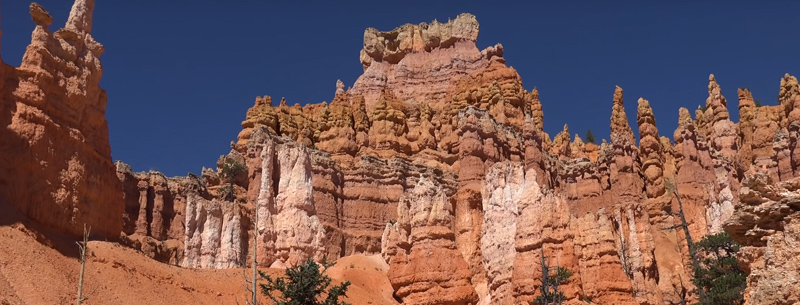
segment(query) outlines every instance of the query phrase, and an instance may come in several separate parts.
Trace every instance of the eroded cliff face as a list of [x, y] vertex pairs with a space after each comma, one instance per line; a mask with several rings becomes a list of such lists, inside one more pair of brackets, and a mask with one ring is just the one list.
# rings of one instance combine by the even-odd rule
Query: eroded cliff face
[[747, 281], [747, 288], [744, 293], [746, 304], [797, 304], [800, 300], [800, 294], [797, 289], [800, 276], [800, 206], [800, 179], [796, 178], [780, 182], [772, 180], [767, 171], [754, 171], [745, 177], [734, 215], [724, 224], [725, 228], [743, 247], [738, 254], [740, 265], [749, 275]]
[[[796, 170], [796, 105], [800, 95], [796, 79], [787, 75], [781, 82], [780, 105], [755, 107], [749, 90], [739, 89], [740, 123], [732, 122], [717, 79], [710, 75], [705, 111], [697, 109], [694, 120], [688, 109], [678, 110], [679, 125], [671, 141], [656, 129], [656, 118], [647, 99], [637, 99], [638, 140], [628, 123], [622, 87], [615, 87], [611, 97], [610, 140], [599, 145], [571, 137], [567, 126], [553, 138], [542, 130], [544, 116], [538, 90], [526, 91], [516, 71], [506, 65], [500, 44], [481, 51], [475, 46], [479, 26], [473, 15], [464, 14], [447, 23], [406, 25], [389, 32], [367, 29], [361, 59], [365, 71], [350, 90], [339, 80], [331, 103], [289, 106], [285, 99], [274, 104], [270, 96], [258, 97], [242, 123], [243, 129], [227, 157], [247, 165], [247, 173], [233, 179], [235, 200], [239, 212], [222, 204], [220, 210], [240, 215], [241, 236], [230, 241], [240, 252], [239, 260], [250, 255], [250, 239], [257, 234], [259, 263], [282, 268], [303, 259], [380, 253], [390, 265], [389, 277], [397, 298], [408, 304], [515, 304], [532, 300], [538, 293], [539, 262], [542, 254], [575, 274], [563, 288], [571, 303], [586, 299], [609, 304], [658, 304], [677, 299], [676, 287], [689, 286], [688, 299], [692, 299], [687, 243], [681, 231], [664, 229], [678, 224], [676, 195], [681, 198], [691, 234], [695, 240], [719, 231], [734, 212], [745, 171], [762, 170], [774, 181], [793, 180]], [[218, 170], [204, 170], [196, 187], [166, 185], [178, 202], [185, 202], [187, 188], [214, 207], [228, 182]], [[216, 268], [236, 265], [223, 245], [206, 254], [187, 235], [177, 253]], [[170, 220], [149, 220], [150, 231], [126, 224], [126, 232], [137, 232], [156, 240], [170, 240], [175, 221], [188, 228], [188, 210]], [[127, 223], [137, 215], [167, 215], [157, 202], [135, 205], [128, 196]], [[212, 234], [225, 234], [224, 224], [235, 218], [215, 218]], [[156, 195], [164, 182], [139, 178]], [[258, 229], [253, 229], [253, 214], [258, 216]], [[208, 238], [212, 245], [223, 238]]]
[[0, 75], [4, 80], [0, 86], [2, 93], [0, 104], [0, 156], [0, 203], [18, 209], [25, 215], [38, 222], [64, 233], [75, 235], [82, 234], [84, 224], [91, 226], [93, 235], [117, 240], [122, 229], [122, 197], [119, 180], [114, 178], [114, 166], [111, 159], [107, 123], [105, 119], [106, 92], [98, 86], [103, 69], [99, 59], [105, 48], [91, 36], [93, 0], [76, 0], [65, 26], [57, 31], [51, 31], [52, 17], [38, 4], [31, 4], [30, 11], [35, 27], [19, 68], [0, 63]]
[[472, 274], [467, 263], [457, 248], [453, 228], [454, 213], [450, 195], [442, 186], [422, 177], [413, 189], [401, 198], [398, 207], [398, 221], [386, 225], [384, 233], [384, 256], [390, 265], [388, 276], [395, 291], [395, 296], [404, 304], [475, 304], [478, 300], [478, 296], [470, 281]]
[[[710, 75], [705, 110], [680, 109], [672, 141], [658, 132], [650, 102], [640, 97], [637, 104], [638, 142], [625, 112], [622, 88], [615, 88], [611, 97], [610, 140], [599, 145], [571, 137], [568, 126], [552, 138], [542, 130], [544, 116], [538, 90], [525, 91], [517, 71], [506, 65], [501, 44], [479, 50], [476, 45], [479, 27], [475, 17], [465, 13], [446, 23], [409, 24], [389, 32], [367, 29], [360, 58], [365, 72], [350, 89], [338, 81], [331, 103], [289, 106], [285, 99], [275, 104], [269, 96], [257, 97], [230, 152], [218, 160], [217, 169], [203, 169], [201, 175], [169, 178], [157, 172], [134, 173], [123, 163], [112, 164], [104, 114], [107, 95], [98, 85], [102, 69], [98, 58], [104, 49], [90, 35], [93, 0], [77, 0], [64, 29], [50, 33], [51, 17], [38, 4], [30, 7], [36, 27], [20, 68], [2, 65], [1, 123], [0, 202], [45, 225], [75, 235], [87, 222], [99, 236], [115, 238], [159, 261], [191, 268], [227, 268], [243, 266], [254, 253], [260, 265], [282, 268], [309, 258], [335, 258], [355, 254], [381, 254], [390, 265], [389, 276], [397, 298], [408, 304], [517, 304], [537, 297], [540, 255], [575, 273], [562, 288], [572, 304], [586, 299], [605, 304], [660, 304], [677, 298], [674, 289], [689, 278], [686, 242], [682, 232], [663, 229], [678, 224], [676, 195], [680, 197], [694, 239], [726, 229], [746, 247], [740, 258], [751, 273], [746, 294], [751, 304], [785, 304], [796, 302], [796, 278], [798, 221], [794, 201], [800, 164], [800, 84], [789, 74], [780, 81], [779, 105], [756, 107], [749, 90], [739, 89], [739, 123], [732, 122], [717, 79]], [[232, 178], [220, 174], [223, 164], [232, 158], [246, 169]]]

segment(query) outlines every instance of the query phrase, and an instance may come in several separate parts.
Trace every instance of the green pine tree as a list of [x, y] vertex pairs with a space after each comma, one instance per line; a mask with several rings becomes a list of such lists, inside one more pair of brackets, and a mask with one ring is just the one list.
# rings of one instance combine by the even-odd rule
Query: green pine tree
[[[325, 270], [333, 265], [332, 263], [327, 263], [323, 258], [322, 267], [310, 258], [306, 262], [300, 265], [286, 269], [285, 276], [274, 279], [262, 272], [259, 272], [261, 278], [265, 280], [267, 284], [259, 284], [263, 294], [269, 298], [277, 305], [351, 305], [338, 299], [345, 296], [350, 283], [349, 281], [333, 286], [328, 289], [331, 283], [331, 278], [324, 274]], [[280, 291], [280, 297], [274, 294], [275, 291]]]
[[594, 135], [593, 134], [591, 130], [587, 130], [587, 132], [585, 136], [585, 142], [588, 143], [596, 144], [596, 140]]
[[693, 282], [704, 296], [698, 304], [702, 305], [711, 304], [726, 305], [743, 304], [743, 291], [746, 286], [747, 274], [739, 268], [735, 255], [739, 251], [740, 247], [727, 232], [723, 232], [705, 237], [695, 245], [701, 259], [700, 266], [694, 270], [694, 277]]
[[566, 297], [559, 288], [560, 285], [566, 283], [572, 274], [568, 269], [560, 266], [553, 268], [547, 264], [542, 245], [541, 252], [541, 266], [542, 274], [540, 290], [540, 295], [535, 298], [531, 304], [544, 305], [559, 305], [566, 301]]
[[221, 176], [228, 181], [228, 186], [226, 186], [227, 200], [232, 201], [235, 199], [234, 186], [236, 177], [241, 173], [246, 171], [247, 169], [244, 165], [232, 158], [226, 157], [220, 171]]

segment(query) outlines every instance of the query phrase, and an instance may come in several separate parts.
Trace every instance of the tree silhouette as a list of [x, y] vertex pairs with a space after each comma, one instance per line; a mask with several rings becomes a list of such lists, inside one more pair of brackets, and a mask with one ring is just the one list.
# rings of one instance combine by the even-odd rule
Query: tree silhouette
[[585, 137], [585, 142], [588, 143], [596, 144], [596, 140], [595, 137], [590, 129], [588, 130], [587, 131]]
[[245, 166], [232, 158], [226, 157], [224, 162], [220, 171], [220, 175], [228, 181], [227, 199], [230, 201], [234, 201], [235, 197], [234, 190], [235, 178], [241, 173], [247, 170]]

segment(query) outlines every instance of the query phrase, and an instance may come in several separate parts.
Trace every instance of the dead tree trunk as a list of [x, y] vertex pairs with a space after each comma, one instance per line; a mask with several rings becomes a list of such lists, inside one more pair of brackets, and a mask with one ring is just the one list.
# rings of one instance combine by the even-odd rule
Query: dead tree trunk
[[546, 262], [546, 258], [543, 249], [543, 244], [540, 249], [541, 253], [541, 263], [542, 277], [541, 284], [542, 282], [541, 289], [541, 294], [543, 303], [540, 303], [540, 305], [549, 305], [552, 297], [550, 294], [550, 288], [551, 282], [549, 276], [549, 267]]
[[[673, 215], [679, 216], [681, 223], [667, 228], [665, 229], [670, 230], [682, 228], [687, 242], [687, 245], [691, 262], [692, 263], [693, 271], [699, 269], [699, 262], [696, 253], [695, 245], [692, 237], [688, 227], [688, 223], [686, 219], [682, 202], [679, 194], [676, 185], [671, 185], [671, 190], [676, 199], [678, 203], [679, 211], [676, 213], [672, 212]], [[700, 289], [698, 289], [698, 294], [701, 302], [705, 297], [704, 292]], [[668, 188], [670, 185], [668, 183]]]
[[258, 229], [258, 206], [256, 203], [254, 210], [254, 228], [253, 235], [252, 262], [251, 295], [252, 299], [251, 301], [251, 305], [257, 305], [257, 251]]
[[252, 252], [252, 259], [251, 263], [252, 267], [252, 278], [248, 279], [247, 275], [243, 272], [242, 276], [244, 277], [246, 295], [245, 300], [245, 305], [257, 305], [257, 278], [258, 274], [257, 267], [257, 251], [258, 229], [258, 209], [256, 203], [256, 208], [254, 209], [253, 224], [253, 236], [252, 245], [253, 243]]
[[79, 249], [80, 270], [78, 284], [77, 299], [76, 304], [81, 305], [83, 301], [89, 299], [83, 295], [83, 287], [84, 275], [86, 260], [86, 254], [88, 250], [88, 237], [90, 233], [90, 228], [87, 229], [86, 225], [84, 223], [84, 229], [83, 238], [82, 242], [77, 242]]

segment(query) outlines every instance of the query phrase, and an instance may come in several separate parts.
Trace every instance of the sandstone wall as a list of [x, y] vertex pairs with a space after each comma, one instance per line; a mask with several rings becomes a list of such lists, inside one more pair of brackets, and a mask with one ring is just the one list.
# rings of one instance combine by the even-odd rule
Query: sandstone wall
[[38, 4], [31, 4], [30, 11], [35, 27], [19, 68], [0, 63], [0, 75], [3, 79], [0, 85], [0, 167], [0, 203], [3, 207], [16, 208], [33, 220], [64, 233], [77, 236], [82, 234], [84, 224], [90, 226], [94, 236], [118, 239], [123, 226], [122, 213], [124, 208], [119, 180], [114, 178], [114, 166], [111, 161], [107, 123], [105, 119], [106, 92], [98, 86], [103, 71], [99, 58], [105, 48], [91, 36], [93, 0], [76, 0], [64, 28], [51, 32], [52, 17]]
[[743, 181], [740, 196], [741, 201], [736, 204], [736, 212], [723, 226], [743, 247], [738, 254], [740, 265], [749, 275], [747, 279], [747, 289], [744, 293], [746, 304], [796, 304], [800, 302], [800, 295], [797, 280], [800, 276], [800, 204], [800, 179], [796, 178], [780, 182], [772, 180], [767, 171], [758, 171], [748, 175]]
[[[303, 172], [304, 189], [291, 200], [314, 201], [314, 214], [322, 228], [312, 225], [321, 235], [302, 241], [304, 257], [381, 253], [394, 269], [389, 270], [396, 295], [409, 303], [474, 301], [474, 293], [481, 304], [511, 304], [532, 300], [537, 294], [536, 269], [541, 253], [576, 273], [563, 288], [572, 302], [587, 299], [602, 303], [633, 304], [660, 304], [677, 298], [675, 290], [682, 282], [690, 288], [688, 298], [693, 299], [685, 237], [681, 231], [663, 229], [678, 224], [676, 195], [681, 199], [692, 236], [697, 240], [706, 234], [718, 232], [734, 213], [745, 171], [763, 169], [775, 181], [792, 179], [795, 175], [796, 127], [792, 124], [799, 91], [796, 79], [787, 75], [781, 82], [781, 105], [755, 107], [749, 90], [739, 90], [740, 123], [732, 122], [715, 76], [710, 75], [705, 110], [695, 110], [694, 120], [688, 109], [678, 110], [679, 125], [671, 140], [659, 133], [649, 101], [639, 97], [636, 109], [638, 140], [627, 120], [622, 87], [613, 89], [609, 140], [596, 145], [570, 135], [568, 127], [552, 138], [542, 130], [544, 116], [538, 90], [524, 91], [518, 73], [506, 65], [501, 44], [479, 51], [475, 46], [478, 25], [473, 16], [463, 15], [447, 24], [406, 25], [388, 33], [367, 29], [362, 59], [366, 71], [349, 90], [339, 80], [331, 103], [289, 106], [284, 99], [275, 105], [269, 96], [259, 97], [248, 112], [230, 156], [240, 156], [249, 167], [249, 177], [237, 182], [237, 199], [242, 201], [246, 215], [264, 189], [260, 174], [267, 166], [252, 149], [262, 138], [284, 138], [309, 147], [310, 169]], [[413, 239], [414, 224], [403, 220], [415, 205], [407, 198], [417, 198], [444, 221], [415, 225], [431, 236]], [[417, 253], [432, 243], [442, 246], [438, 261], [454, 262], [453, 266], [429, 265]], [[423, 179], [446, 191], [447, 198], [434, 200], [416, 193]], [[459, 275], [451, 282], [436, 277], [441, 268]], [[208, 178], [209, 194], [222, 182]], [[273, 250], [264, 252], [265, 257], [283, 251]], [[446, 29], [457, 29], [460, 34], [447, 34]], [[253, 230], [249, 223], [243, 225], [243, 231]], [[442, 209], [440, 201], [450, 202]]]
[[[531, 300], [537, 296], [537, 266], [542, 254], [575, 274], [563, 287], [571, 304], [587, 299], [606, 304], [662, 304], [677, 297], [674, 288], [690, 277], [684, 233], [663, 229], [678, 224], [676, 195], [681, 199], [693, 239], [725, 229], [746, 246], [740, 259], [751, 273], [746, 297], [751, 304], [779, 304], [796, 302], [796, 283], [782, 279], [795, 276], [798, 221], [794, 200], [800, 164], [800, 84], [788, 74], [780, 82], [779, 105], [756, 107], [748, 89], [738, 90], [740, 121], [732, 122], [717, 79], [710, 75], [705, 107], [694, 112], [681, 108], [672, 141], [658, 132], [649, 100], [637, 100], [638, 141], [627, 119], [622, 88], [613, 89], [609, 140], [598, 145], [570, 135], [568, 126], [552, 138], [542, 130], [544, 113], [538, 90], [525, 91], [518, 73], [504, 62], [502, 44], [479, 50], [475, 44], [480, 29], [475, 17], [465, 13], [446, 23], [409, 24], [388, 32], [366, 29], [360, 58], [365, 72], [350, 89], [338, 81], [331, 103], [289, 106], [283, 99], [274, 106], [270, 96], [257, 97], [229, 154], [218, 159], [217, 169], [203, 169], [201, 175], [169, 178], [157, 172], [133, 173], [124, 163], [112, 164], [104, 115], [107, 98], [100, 86], [102, 46], [91, 37], [92, 0], [77, 0], [64, 29], [50, 32], [51, 16], [37, 4], [30, 7], [36, 26], [20, 67], [1, 66], [0, 120], [0, 203], [57, 230], [77, 236], [86, 222], [99, 237], [116, 238], [160, 261], [192, 268], [228, 268], [241, 266], [255, 253], [261, 266], [285, 267], [306, 259], [380, 253], [390, 265], [389, 277], [398, 298], [409, 304], [514, 304]], [[230, 179], [220, 176], [220, 168], [228, 158], [244, 164], [247, 170]]]

